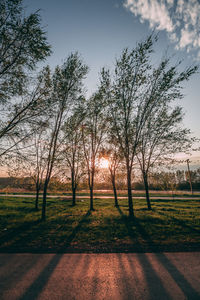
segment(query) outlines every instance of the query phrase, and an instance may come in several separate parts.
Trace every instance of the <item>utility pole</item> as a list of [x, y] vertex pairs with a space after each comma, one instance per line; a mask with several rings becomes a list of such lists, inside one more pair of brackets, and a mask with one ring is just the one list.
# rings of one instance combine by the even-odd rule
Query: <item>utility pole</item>
[[189, 159], [186, 160], [187, 164], [188, 172], [189, 176], [189, 180], [191, 193], [193, 196], [193, 191], [191, 178], [191, 174], [189, 164], [189, 161], [190, 163]]

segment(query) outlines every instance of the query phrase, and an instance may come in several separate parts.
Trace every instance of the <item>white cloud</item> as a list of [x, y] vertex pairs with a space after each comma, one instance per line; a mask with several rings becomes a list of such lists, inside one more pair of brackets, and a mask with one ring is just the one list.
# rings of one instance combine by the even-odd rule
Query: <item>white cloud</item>
[[126, 0], [124, 4], [125, 7], [132, 12], [135, 16], [139, 16], [141, 22], [148, 21], [151, 28], [156, 28], [159, 30], [165, 30], [168, 34], [170, 40], [176, 43], [176, 48], [181, 49], [185, 48], [189, 51], [195, 50], [200, 51], [200, 1], [198, 0], [143, 0]]
[[173, 25], [170, 19], [168, 10], [166, 8], [164, 4], [164, 3], [157, 1], [151, 1], [145, 0], [139, 1], [141, 0], [136, 1], [132, 0], [127, 0], [125, 4], [125, 7], [129, 8], [131, 12], [137, 16], [138, 14], [140, 17], [142, 22], [143, 21], [149, 21], [150, 25], [150, 27], [155, 27], [156, 24], [158, 26], [156, 27], [160, 30], [166, 29], [169, 32], [173, 31]]
[[194, 39], [195, 41], [194, 32], [191, 32], [184, 28], [181, 30], [181, 34], [180, 38], [179, 43], [180, 48], [183, 48], [187, 46], [188, 46], [189, 48], [192, 43]]

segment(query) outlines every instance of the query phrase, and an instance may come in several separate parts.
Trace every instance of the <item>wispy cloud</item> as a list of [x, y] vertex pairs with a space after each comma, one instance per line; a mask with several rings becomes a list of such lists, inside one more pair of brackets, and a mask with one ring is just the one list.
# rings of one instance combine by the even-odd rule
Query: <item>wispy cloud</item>
[[123, 5], [132, 12], [135, 16], [139, 16], [141, 22], [148, 21], [151, 28], [156, 28], [159, 30], [165, 30], [168, 34], [171, 41], [175, 43], [177, 49], [181, 49], [185, 48], [189, 52], [193, 50], [197, 50], [198, 54], [196, 55], [200, 57], [200, 0], [135, 0], [126, 0]]

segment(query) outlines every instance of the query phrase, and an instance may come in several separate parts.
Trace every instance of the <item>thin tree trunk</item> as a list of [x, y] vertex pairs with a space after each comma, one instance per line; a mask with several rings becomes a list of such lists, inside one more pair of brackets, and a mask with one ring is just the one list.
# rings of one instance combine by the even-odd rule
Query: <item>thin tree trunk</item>
[[45, 221], [46, 217], [46, 200], [47, 192], [48, 182], [49, 181], [45, 180], [43, 193], [43, 197], [42, 210], [42, 220]]
[[133, 205], [132, 194], [131, 176], [131, 171], [129, 170], [129, 166], [127, 169], [127, 182], [128, 194], [128, 198], [129, 212], [129, 216], [130, 218], [134, 217]]
[[92, 211], [94, 210], [93, 201], [93, 197], [94, 183], [94, 179], [95, 169], [94, 164], [93, 162], [93, 167], [91, 173], [91, 181], [89, 185], [90, 189], [90, 210]]
[[36, 183], [36, 192], [35, 205], [35, 210], [38, 210], [39, 197], [39, 193], [40, 189]]
[[93, 203], [93, 187], [91, 184], [90, 189], [90, 210], [93, 211], [94, 210]]
[[143, 173], [144, 187], [145, 185], [146, 198], [148, 210], [152, 210], [151, 205], [149, 194], [149, 190], [148, 179], [147, 174]]
[[74, 171], [72, 169], [71, 174], [71, 178], [72, 192], [72, 206], [75, 206], [76, 204], [76, 185], [75, 187], [76, 183], [75, 185]]
[[113, 175], [112, 177], [112, 183], [114, 196], [115, 202], [115, 207], [118, 207], [119, 206], [118, 202], [117, 193], [115, 181], [115, 177]]
[[72, 187], [72, 195], [73, 193], [72, 198], [73, 196], [72, 201], [72, 206], [75, 206], [76, 204], [76, 187]]

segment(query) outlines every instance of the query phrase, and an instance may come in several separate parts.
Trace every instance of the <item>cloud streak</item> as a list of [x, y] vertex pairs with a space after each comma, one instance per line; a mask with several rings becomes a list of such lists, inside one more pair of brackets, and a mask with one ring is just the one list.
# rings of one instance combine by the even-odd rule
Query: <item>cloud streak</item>
[[168, 34], [171, 41], [175, 43], [176, 49], [185, 49], [189, 52], [197, 50], [200, 59], [200, 0], [136, 0], [126, 0], [123, 5], [129, 10], [136, 16], [139, 16], [141, 22], [148, 21], [151, 28], [155, 28], [159, 30], [165, 30]]

